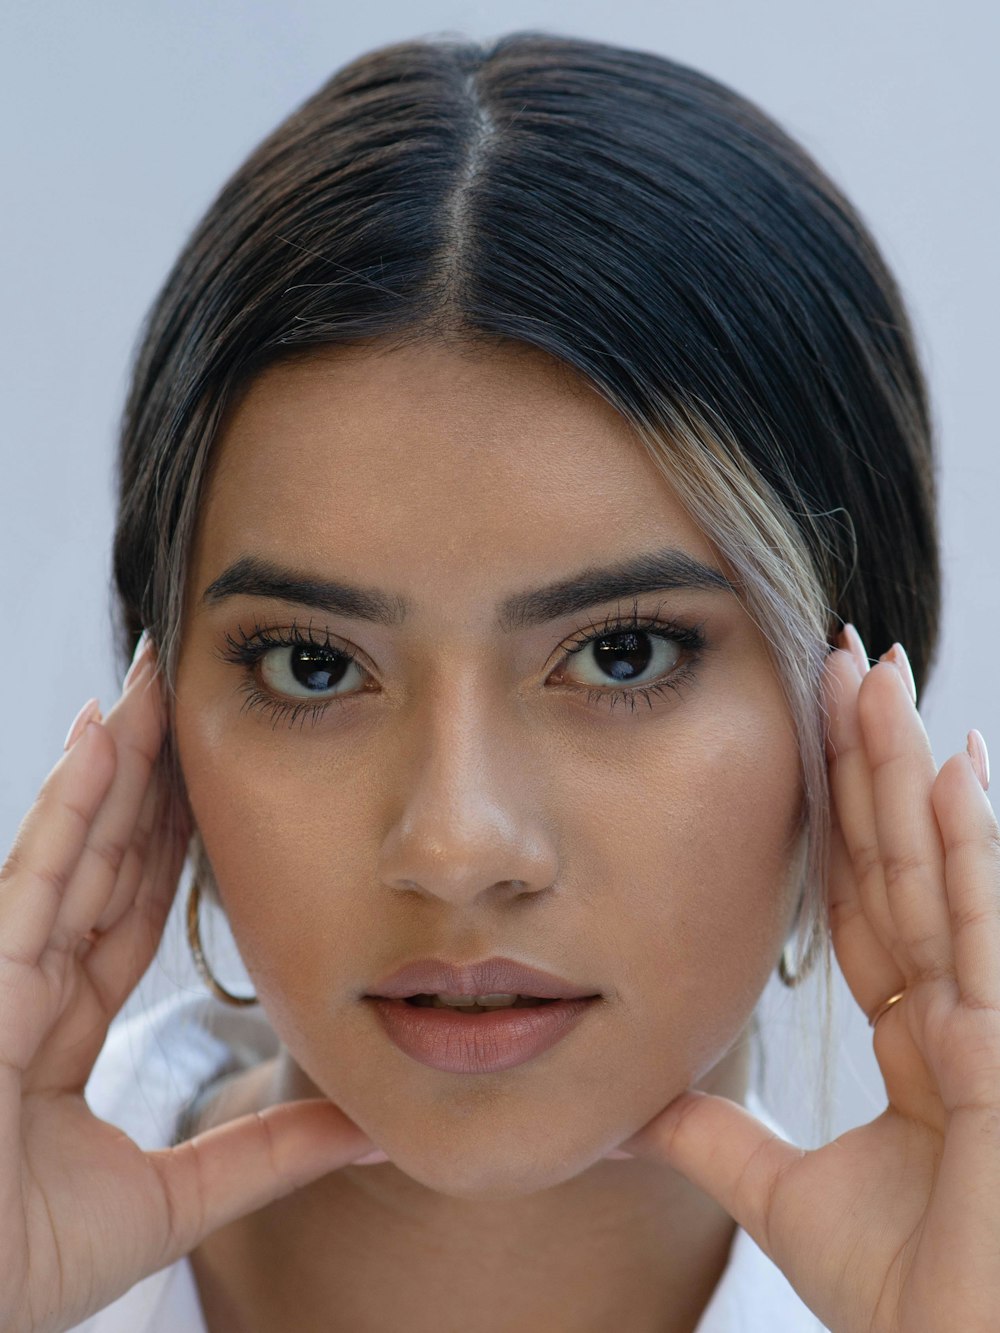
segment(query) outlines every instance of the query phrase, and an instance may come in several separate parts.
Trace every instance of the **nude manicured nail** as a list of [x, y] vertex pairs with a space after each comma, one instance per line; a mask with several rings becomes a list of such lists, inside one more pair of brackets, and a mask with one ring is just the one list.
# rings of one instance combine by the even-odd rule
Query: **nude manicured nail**
[[98, 699], [92, 697], [82, 707], [71, 724], [64, 742], [64, 751], [68, 751], [79, 738], [90, 721], [102, 721]]
[[148, 650], [150, 641], [148, 631], [144, 630], [135, 648], [131, 664], [123, 682], [122, 689], [123, 693], [135, 679], [144, 664], [148, 659]]
[[863, 677], [870, 669], [870, 664], [866, 650], [862, 640], [854, 625], [848, 622], [843, 627], [842, 635], [846, 646], [853, 656], [858, 665], [860, 671]]
[[917, 694], [915, 682], [909, 660], [901, 644], [897, 642], [878, 660], [892, 663], [899, 672], [915, 705], [917, 700]]
[[973, 729], [968, 732], [967, 739], [967, 751], [978, 779], [984, 791], [988, 790], [989, 784], [989, 760], [988, 753], [984, 739], [978, 730]]
[[364, 1156], [354, 1160], [351, 1165], [355, 1165], [376, 1164], [386, 1162], [390, 1160], [386, 1154], [380, 1150], [377, 1150]]

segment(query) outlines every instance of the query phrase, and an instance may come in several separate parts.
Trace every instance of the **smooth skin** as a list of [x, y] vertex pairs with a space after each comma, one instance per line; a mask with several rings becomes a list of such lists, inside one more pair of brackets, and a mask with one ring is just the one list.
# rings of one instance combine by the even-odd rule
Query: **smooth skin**
[[[620, 414], [563, 364], [519, 344], [417, 343], [328, 349], [268, 367], [229, 408], [198, 505], [177, 663], [176, 741], [188, 797], [238, 950], [280, 1046], [270, 1090], [255, 1069], [225, 1085], [240, 1110], [324, 1094], [389, 1156], [383, 1165], [341, 1171], [213, 1236], [191, 1259], [211, 1333], [284, 1333], [290, 1309], [302, 1333], [434, 1333], [443, 1321], [483, 1333], [541, 1329], [690, 1333], [723, 1272], [736, 1228], [730, 1215], [675, 1172], [601, 1160], [688, 1087], [743, 1101], [750, 1050], [747, 1027], [779, 956], [801, 887], [801, 761], [798, 739], [767, 639], [729, 584], [724, 563]], [[404, 1055], [385, 1035], [367, 995], [399, 964], [429, 955], [469, 962], [498, 953], [544, 968], [601, 997], [571, 1032], [543, 1054], [507, 1071], [445, 1074]], [[537, 591], [666, 547], [715, 570], [707, 585], [622, 590], [618, 581], [568, 607]], [[610, 621], [633, 614], [689, 636], [658, 641], [622, 697], [594, 652]], [[356, 658], [303, 696], [285, 640], [296, 626]], [[318, 579], [376, 591], [397, 614], [377, 621], [310, 585]], [[279, 585], [217, 583], [250, 556], [290, 572]], [[267, 656], [249, 666], [232, 651], [264, 634]], [[509, 598], [524, 595], [543, 619], [503, 617]]]
[[[153, 649], [148, 643], [129, 686], [103, 722], [90, 722], [54, 767], [24, 821], [0, 875], [0, 1324], [5, 1333], [61, 1333], [104, 1307], [143, 1277], [183, 1256], [215, 1229], [358, 1157], [374, 1146], [330, 1101], [303, 1101], [234, 1120], [169, 1151], [143, 1152], [125, 1134], [90, 1113], [82, 1092], [112, 1022], [154, 956], [175, 891], [190, 831], [165, 827], [154, 764], [167, 723]], [[95, 928], [101, 935], [93, 944], [83, 937]]]
[[828, 658], [825, 686], [830, 715], [828, 753], [834, 816], [829, 915], [837, 959], [852, 994], [867, 1016], [905, 986], [905, 996], [877, 1021], [873, 1040], [889, 1103], [881, 1115], [817, 1150], [803, 1151], [782, 1141], [728, 1100], [687, 1092], [625, 1146], [643, 1159], [673, 1165], [723, 1204], [779, 1266], [806, 1303], [834, 1333], [991, 1333], [1000, 1318], [1000, 835], [995, 815], [966, 750], [952, 756], [938, 769], [908, 686], [905, 652], [896, 644], [893, 657], [862, 673], [856, 656], [840, 650]]
[[[835, 819], [829, 909], [836, 955], [853, 995], [866, 1014], [905, 985], [906, 996], [879, 1021], [873, 1040], [890, 1104], [874, 1121], [808, 1153], [778, 1140], [732, 1100], [686, 1091], [621, 1146], [643, 1161], [677, 1169], [732, 1215], [776, 1262], [805, 1301], [834, 1333], [978, 1333], [995, 1329], [1000, 1289], [1000, 845], [996, 818], [964, 750], [936, 769], [924, 728], [897, 663], [882, 661], [863, 674], [846, 638], [827, 661], [823, 686], [830, 715], [828, 752]], [[375, 1145], [330, 1101], [302, 1101], [224, 1123], [174, 1150], [147, 1153], [91, 1114], [81, 1093], [108, 1029], [155, 952], [180, 872], [188, 830], [164, 828], [154, 766], [165, 720], [152, 649], [149, 654], [105, 722], [87, 727], [47, 778], [0, 873], [0, 1252], [4, 1257], [0, 1326], [12, 1333], [59, 1333], [101, 1308], [146, 1275], [188, 1253], [213, 1231], [355, 1160]]]

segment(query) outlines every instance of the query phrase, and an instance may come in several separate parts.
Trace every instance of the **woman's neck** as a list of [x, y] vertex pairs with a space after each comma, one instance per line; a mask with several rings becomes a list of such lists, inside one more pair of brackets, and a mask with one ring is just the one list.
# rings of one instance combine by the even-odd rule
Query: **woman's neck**
[[[436, 1333], [444, 1325], [500, 1333], [512, 1327], [558, 1329], [563, 1333], [588, 1333], [625, 1326], [633, 1333], [693, 1333], [727, 1263], [736, 1226], [728, 1214], [676, 1172], [641, 1162], [600, 1161], [577, 1177], [532, 1195], [497, 1203], [458, 1199], [432, 1191], [390, 1164], [344, 1168], [212, 1234], [191, 1257], [210, 1333], [260, 1333], [287, 1328], [291, 1312], [297, 1329], [331, 1333], [404, 1327], [411, 1333]], [[196, 1130], [304, 1093], [290, 1086], [290, 1065], [280, 1056], [224, 1083], [203, 1106]], [[743, 1042], [697, 1086], [743, 1102], [748, 1078], [747, 1048]]]

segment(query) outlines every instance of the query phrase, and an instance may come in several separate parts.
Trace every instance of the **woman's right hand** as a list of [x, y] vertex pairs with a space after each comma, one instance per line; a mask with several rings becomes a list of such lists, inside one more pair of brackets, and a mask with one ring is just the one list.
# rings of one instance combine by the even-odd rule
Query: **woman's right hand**
[[175, 893], [191, 829], [169, 825], [159, 759], [167, 720], [153, 646], [147, 640], [108, 719], [85, 726], [47, 777], [0, 873], [0, 1327], [6, 1333], [63, 1333], [113, 1301], [142, 1278], [179, 1259], [215, 1229], [365, 1154], [374, 1147], [361, 1130], [331, 1102], [319, 1099], [282, 1104], [211, 1129], [174, 1148], [145, 1153], [119, 1129], [93, 1115], [83, 1090], [114, 1018], [152, 961]]

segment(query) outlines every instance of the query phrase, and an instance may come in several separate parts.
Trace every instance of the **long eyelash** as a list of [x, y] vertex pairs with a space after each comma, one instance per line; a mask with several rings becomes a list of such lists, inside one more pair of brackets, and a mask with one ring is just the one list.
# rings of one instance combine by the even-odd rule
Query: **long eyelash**
[[258, 710], [273, 717], [272, 731], [285, 718], [290, 729], [298, 722], [301, 730], [307, 720], [314, 726], [332, 704], [346, 703], [350, 696], [334, 697], [315, 703], [303, 700], [294, 703], [280, 699], [260, 689], [252, 672], [256, 665], [269, 650], [279, 647], [306, 647], [326, 650], [350, 663], [357, 663], [357, 658], [345, 649], [333, 643], [327, 630], [318, 636], [314, 634], [311, 620], [303, 631], [294, 619], [289, 630], [274, 631], [255, 622], [253, 630], [248, 634], [241, 625], [237, 627], [238, 639], [227, 632], [224, 636], [228, 650], [218, 650], [217, 654], [222, 660], [242, 665], [247, 673], [238, 690], [246, 695], [240, 713]]
[[[257, 685], [253, 670], [266, 653], [277, 647], [307, 647], [327, 650], [339, 658], [360, 665], [357, 657], [341, 646], [334, 644], [328, 631], [314, 634], [311, 620], [303, 631], [294, 619], [289, 630], [274, 631], [256, 623], [249, 634], [239, 625], [237, 638], [227, 632], [224, 637], [228, 649], [216, 651], [221, 660], [242, 665], [247, 673], [239, 688], [246, 696], [240, 712], [258, 710], [273, 717], [273, 730], [283, 718], [291, 728], [298, 722], [301, 728], [307, 720], [314, 726], [331, 705], [345, 703], [355, 696], [332, 697], [316, 703], [306, 701], [288, 702], [265, 692]], [[666, 678], [646, 686], [620, 688], [572, 687], [586, 694], [589, 702], [608, 705], [610, 711], [619, 700], [634, 711], [642, 698], [651, 709], [653, 697], [680, 690], [693, 679], [698, 661], [708, 648], [703, 623], [684, 624], [654, 615], [641, 617], [635, 601], [630, 614], [611, 616], [601, 622], [592, 622], [578, 631], [560, 647], [565, 656], [575, 655], [597, 639], [631, 631], [643, 631], [676, 643], [685, 651], [687, 660]]]
[[652, 710], [654, 696], [664, 696], [669, 691], [679, 691], [693, 679], [698, 661], [708, 649], [703, 622], [696, 624], [682, 624], [673, 620], [660, 618], [658, 612], [651, 616], [639, 616], [638, 603], [634, 601], [630, 615], [615, 615], [600, 623], [592, 622], [563, 645], [571, 655], [580, 652], [595, 640], [630, 631], [643, 631], [676, 643], [685, 651], [687, 660], [667, 677], [649, 685], [626, 688], [577, 687], [586, 693], [588, 701], [598, 704], [607, 702], [610, 712], [619, 700], [634, 711], [642, 698]]

